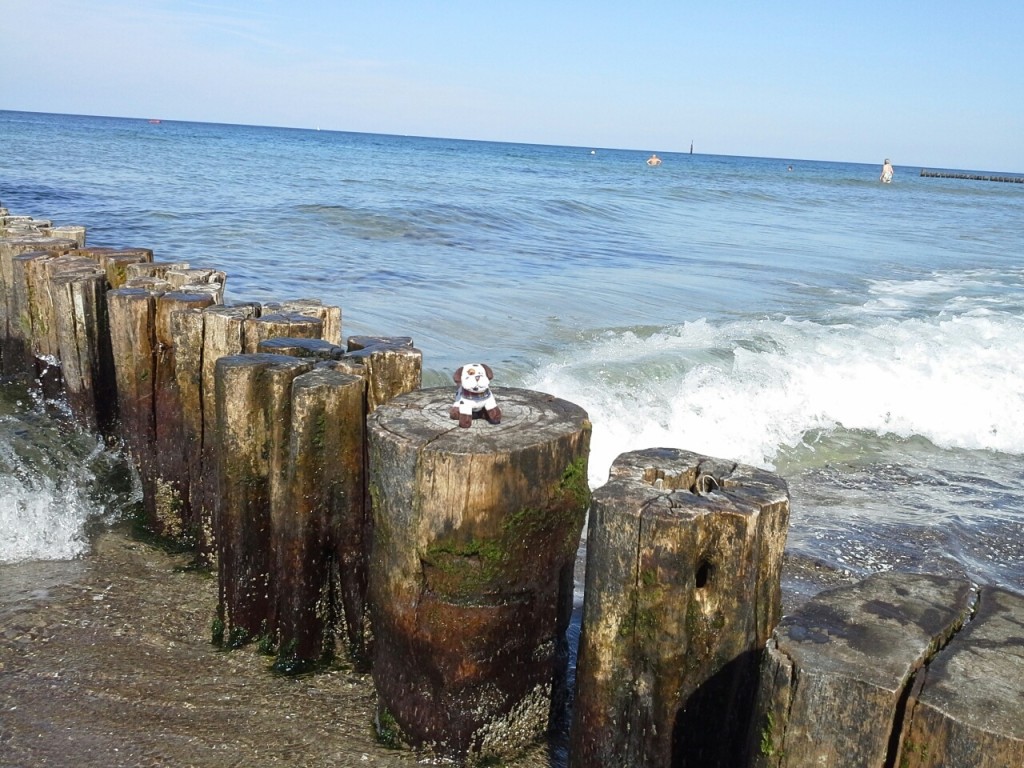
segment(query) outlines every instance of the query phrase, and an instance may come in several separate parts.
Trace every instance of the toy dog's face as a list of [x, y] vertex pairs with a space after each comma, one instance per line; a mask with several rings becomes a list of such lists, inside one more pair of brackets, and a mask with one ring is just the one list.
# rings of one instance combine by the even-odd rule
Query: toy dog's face
[[463, 390], [470, 393], [479, 394], [487, 390], [493, 377], [491, 369], [487, 365], [476, 363], [461, 366], [453, 376], [455, 382], [460, 385]]

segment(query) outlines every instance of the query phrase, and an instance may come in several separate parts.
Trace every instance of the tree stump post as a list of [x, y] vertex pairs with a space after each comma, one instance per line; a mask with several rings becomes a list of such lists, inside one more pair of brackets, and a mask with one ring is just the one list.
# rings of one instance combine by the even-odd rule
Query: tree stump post
[[288, 673], [299, 672], [330, 656], [333, 651], [332, 632], [341, 625], [349, 657], [361, 665], [365, 660], [364, 622], [366, 581], [364, 460], [365, 421], [363, 407], [365, 383], [361, 378], [318, 367], [295, 378], [292, 385], [291, 428], [284, 502], [272, 510], [273, 548], [276, 558], [279, 639], [276, 669]]
[[243, 354], [219, 358], [216, 364], [217, 437], [219, 446], [217, 507], [214, 514], [218, 561], [219, 598], [217, 634], [228, 647], [236, 647], [256, 639], [273, 644], [277, 637], [277, 585], [274, 580], [276, 559], [273, 548], [273, 509], [285, 509], [286, 476], [291, 418], [291, 392], [293, 379], [313, 368], [313, 361], [282, 355]]
[[974, 768], [1001, 768], [1024, 765], [1024, 596], [998, 587], [981, 586], [974, 616], [946, 647], [941, 650], [915, 682], [903, 722], [900, 751], [894, 764], [906, 768], [941, 768], [945, 766], [970, 766]]
[[571, 612], [574, 560], [589, 499], [586, 477], [591, 425], [584, 410], [573, 404], [541, 393], [511, 388], [494, 390], [504, 415], [499, 425], [478, 421], [466, 430], [448, 417], [454, 389], [434, 388], [407, 393], [379, 407], [368, 419], [370, 493], [373, 500], [373, 540], [369, 578], [370, 613], [374, 636], [373, 676], [379, 694], [378, 727], [382, 732], [396, 726], [406, 744], [447, 757], [499, 758], [515, 752], [540, 737], [549, 723], [553, 687], [562, 679], [567, 652], [565, 632]]
[[103, 272], [83, 273], [59, 273], [53, 278], [51, 286], [62, 375], [66, 397], [73, 417], [79, 425], [109, 438], [114, 436], [117, 417], [117, 394], [111, 348], [106, 299], [107, 283]]
[[[941, 755], [946, 748], [939, 734], [927, 733], [927, 726], [919, 730], [906, 719], [907, 701], [916, 680], [932, 680], [936, 652], [956, 633], [970, 614], [974, 597], [970, 583], [961, 579], [884, 571], [855, 584], [824, 591], [783, 619], [769, 643], [761, 669], [754, 728], [751, 735], [751, 765], [761, 768], [807, 768], [830, 765], [839, 768], [876, 768], [880, 766], [983, 766], [973, 759], [934, 762], [920, 759], [923, 751]], [[914, 732], [897, 761], [901, 724]], [[948, 681], [954, 686], [975, 688], [978, 684], [972, 675]], [[915, 724], [927, 722], [926, 707], [917, 708], [923, 718]], [[995, 761], [990, 766], [1006, 766], [1020, 763]], [[987, 651], [968, 649], [968, 654]], [[1020, 698], [1015, 705], [1020, 716]]]
[[344, 358], [363, 367], [362, 373], [367, 381], [367, 413], [372, 413], [381, 405], [400, 395], [420, 388], [422, 380], [422, 353], [413, 347], [413, 340], [409, 337], [376, 337], [354, 336], [348, 338], [348, 350]]
[[154, 396], [156, 342], [154, 323], [157, 294], [146, 289], [126, 287], [109, 291], [107, 296], [112, 355], [115, 373], [120, 431], [120, 435], [139, 471], [143, 487], [143, 502], [148, 523], [155, 525], [154, 453], [155, 431]]
[[279, 337], [320, 339], [324, 328], [323, 321], [318, 318], [294, 312], [284, 312], [261, 315], [244, 320], [244, 335], [245, 353], [255, 354], [261, 342]]
[[[202, 342], [175, 334], [175, 320], [177, 315], [185, 313], [195, 314], [214, 303], [215, 297], [207, 293], [191, 293], [172, 291], [156, 297], [154, 321], [155, 332], [154, 429], [154, 477], [152, 482], [156, 495], [154, 502], [155, 533], [195, 549], [202, 538], [201, 522], [192, 507], [190, 457], [195, 448], [191, 440], [194, 436], [187, 426], [193, 424], [202, 409], [190, 387], [191, 383], [178, 359], [196, 361]], [[199, 346], [195, 351], [177, 346], [190, 340]], [[197, 414], [190, 409], [199, 409]]]
[[44, 252], [56, 256], [72, 250], [77, 246], [77, 241], [70, 239], [49, 237], [36, 233], [10, 237], [0, 238], [0, 375], [11, 375], [22, 376], [26, 374], [25, 365], [28, 353], [27, 343], [30, 321], [24, 313], [29, 309], [18, 305], [19, 298], [27, 295], [27, 288], [23, 290], [14, 283], [14, 260], [18, 255], [36, 252]]
[[588, 530], [586, 578], [569, 763], [576, 768], [601, 765], [734, 767], [741, 764], [756, 685], [759, 654], [781, 614], [780, 574], [789, 518], [789, 498], [785, 483], [777, 476], [755, 468], [674, 449], [652, 449], [621, 454], [612, 465], [609, 482], [594, 493]]

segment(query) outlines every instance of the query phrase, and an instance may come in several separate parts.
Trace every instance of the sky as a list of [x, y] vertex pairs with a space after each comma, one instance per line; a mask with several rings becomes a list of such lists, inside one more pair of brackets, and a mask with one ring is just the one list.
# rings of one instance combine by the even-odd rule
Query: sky
[[1024, 173], [1024, 1], [1010, 0], [876, 2], [872, 0], [703, 0], [608, 0], [211, 0], [0, 0], [0, 109], [261, 125], [667, 152], [690, 150], [700, 153], [877, 163], [889, 156], [895, 165]]

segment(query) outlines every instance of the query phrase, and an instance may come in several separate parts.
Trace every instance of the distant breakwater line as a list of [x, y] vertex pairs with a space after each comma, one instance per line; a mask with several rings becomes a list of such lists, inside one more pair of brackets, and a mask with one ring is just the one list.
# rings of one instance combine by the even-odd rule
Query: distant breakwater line
[[922, 169], [920, 173], [920, 177], [937, 178], [944, 178], [970, 180], [1013, 183], [1024, 183], [1024, 176], [1014, 176], [992, 175], [972, 174], [959, 172], [933, 171]]

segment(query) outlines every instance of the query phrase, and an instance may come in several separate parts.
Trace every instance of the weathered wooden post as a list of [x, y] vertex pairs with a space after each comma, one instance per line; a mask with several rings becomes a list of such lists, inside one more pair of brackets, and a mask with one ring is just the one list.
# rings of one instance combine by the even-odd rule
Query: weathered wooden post
[[[818, 765], [839, 768], [879, 768], [886, 766], [980, 766], [986, 763], [971, 759], [921, 760], [922, 752], [942, 753], [946, 748], [939, 733], [928, 733], [926, 707], [919, 708], [921, 728], [910, 738], [917, 747], [904, 748], [904, 755], [897, 762], [901, 726], [906, 718], [906, 703], [916, 676], [930, 681], [935, 654], [969, 617], [973, 600], [971, 585], [964, 580], [916, 574], [889, 572], [874, 575], [857, 584], [821, 592], [782, 621], [768, 645], [762, 668], [752, 740], [752, 764], [761, 768], [810, 768]], [[945, 682], [955, 687], [984, 687], [973, 675]], [[987, 765], [1006, 766], [1022, 763], [997, 761]], [[1022, 706], [1020, 698], [1015, 704], [1019, 718]], [[1017, 758], [1023, 757], [1017, 742]]]
[[129, 286], [144, 287], [150, 285], [152, 281], [158, 281], [167, 284], [170, 288], [170, 281], [166, 278], [169, 272], [180, 270], [186, 270], [190, 268], [190, 264], [185, 262], [159, 262], [143, 259], [144, 260], [123, 262], [125, 280], [124, 285]]
[[414, 347], [412, 337], [377, 337], [353, 336], [348, 338], [348, 350], [344, 359], [363, 367], [362, 374], [367, 380], [367, 412], [371, 413], [381, 405], [400, 395], [419, 388], [422, 381], [422, 353]]
[[62, 376], [66, 398], [73, 417], [79, 425], [109, 438], [114, 436], [117, 413], [117, 396], [111, 348], [106, 299], [107, 283], [103, 272], [61, 272], [52, 278], [51, 287]]
[[621, 454], [612, 465], [609, 482], [594, 492], [588, 529], [586, 578], [569, 763], [576, 768], [604, 765], [738, 767], [744, 748], [757, 677], [760, 652], [781, 615], [780, 573], [789, 517], [789, 492], [780, 477], [755, 468], [674, 449], [652, 449]]
[[1024, 766], [1024, 630], [1024, 596], [1001, 588], [982, 586], [976, 612], [971, 620], [937, 656], [915, 682], [903, 721], [900, 749], [894, 764], [904, 768], [941, 768], [945, 766], [970, 766], [974, 768], [1004, 768], [1008, 766]]
[[549, 724], [553, 685], [562, 674], [567, 648], [565, 633], [571, 612], [573, 565], [589, 497], [586, 479], [591, 426], [585, 412], [574, 404], [540, 393], [511, 388], [495, 391], [504, 416], [498, 425], [480, 421], [465, 430], [449, 417], [452, 389], [434, 388], [408, 393], [382, 405], [369, 417], [370, 477], [374, 527], [369, 582], [370, 612], [374, 636], [373, 676], [379, 694], [379, 730], [398, 730], [406, 744], [448, 757], [500, 758], [536, 740]]
[[27, 315], [28, 307], [21, 302], [27, 301], [27, 285], [23, 288], [20, 281], [15, 285], [14, 260], [18, 255], [36, 252], [44, 252], [55, 256], [72, 250], [78, 245], [74, 239], [48, 237], [40, 234], [27, 234], [19, 236], [0, 238], [0, 374], [26, 375], [25, 365], [29, 354], [28, 344], [30, 320]]
[[[198, 355], [178, 359], [179, 381], [184, 377], [187, 381], [182, 392], [197, 384], [198, 392], [194, 394], [201, 406], [200, 410], [191, 412], [184, 425], [198, 446], [199, 454], [190, 459], [190, 491], [193, 513], [200, 522], [201, 538], [198, 547], [199, 560], [212, 563], [216, 556], [216, 548], [213, 519], [217, 502], [218, 452], [217, 428], [218, 420], [215, 373], [217, 360], [223, 357], [244, 353], [244, 323], [247, 318], [257, 316], [260, 310], [259, 303], [247, 303], [226, 305], [213, 305], [202, 310], [199, 318], [189, 317], [190, 313], [180, 313], [176, 316], [182, 326], [181, 331], [193, 340], [201, 338], [201, 350]], [[192, 379], [198, 370], [199, 380], [195, 385]], [[188, 349], [195, 349], [190, 343]]]
[[282, 312], [255, 316], [244, 321], [244, 334], [245, 352], [251, 354], [256, 353], [261, 342], [273, 338], [281, 337], [318, 339], [323, 338], [323, 322], [318, 318], [294, 312]]
[[284, 354], [299, 357], [306, 357], [318, 360], [335, 360], [341, 358], [345, 353], [344, 348], [322, 339], [277, 337], [260, 341], [257, 346], [257, 353]]
[[[200, 408], [183, 364], [195, 360], [202, 345], [201, 340], [177, 335], [175, 321], [177, 314], [195, 313], [215, 303], [216, 297], [210, 293], [191, 293], [172, 291], [160, 295], [156, 300], [154, 322], [156, 346], [155, 351], [153, 392], [154, 402], [154, 487], [155, 491], [154, 510], [157, 533], [193, 548], [199, 546], [203, 536], [203, 522], [193, 509], [190, 488], [190, 457], [195, 453], [194, 434], [187, 428], [197, 416], [185, 408]], [[198, 344], [198, 350], [179, 348], [179, 344], [190, 342]]]
[[106, 275], [110, 288], [118, 288], [123, 286], [127, 280], [124, 265], [130, 263], [148, 262], [152, 261], [153, 253], [151, 249], [133, 248], [121, 248], [85, 246], [81, 243], [76, 250], [70, 252], [71, 256], [86, 258], [94, 262]]
[[313, 368], [313, 361], [282, 355], [244, 354], [219, 358], [216, 364], [217, 433], [219, 446], [217, 506], [215, 510], [215, 535], [218, 553], [218, 573], [220, 596], [218, 610], [219, 630], [214, 634], [231, 648], [258, 639], [275, 642], [277, 634], [277, 586], [274, 582], [276, 559], [273, 549], [273, 509], [283, 509], [291, 419], [291, 392], [293, 379]]
[[322, 300], [306, 298], [286, 300], [279, 302], [268, 302], [263, 305], [262, 315], [286, 314], [296, 314], [319, 320], [323, 326], [319, 337], [333, 344], [342, 345], [342, 312], [340, 307], [329, 305], [324, 305]]
[[13, 343], [12, 355], [21, 356], [23, 361], [19, 366], [24, 374], [34, 379], [40, 374], [45, 375], [45, 368], [49, 366], [43, 362], [43, 357], [51, 350], [45, 350], [48, 328], [43, 317], [49, 298], [45, 264], [56, 259], [58, 254], [45, 251], [35, 251], [19, 254], [12, 259], [11, 305], [12, 318], [17, 318], [10, 330]]
[[62, 225], [60, 226], [51, 226], [46, 234], [51, 237], [74, 240], [77, 244], [78, 248], [84, 248], [86, 241], [86, 227], [78, 225]]
[[[331, 633], [342, 626], [349, 657], [358, 662], [365, 660], [364, 611], [366, 571], [364, 495], [365, 383], [362, 378], [320, 367], [296, 377], [292, 383], [291, 426], [284, 502], [272, 509], [273, 549], [276, 559], [278, 607], [278, 670], [293, 673], [313, 665], [333, 652]], [[353, 540], [355, 547], [343, 546]]]
[[59, 327], [62, 321], [58, 316], [55, 296], [57, 282], [63, 275], [86, 276], [96, 275], [100, 271], [96, 261], [81, 255], [81, 251], [76, 250], [54, 258], [31, 261], [28, 278], [31, 285], [30, 294], [33, 298], [31, 309], [32, 340], [31, 345], [35, 361], [35, 371], [45, 397], [54, 398], [66, 394], [60, 348]]
[[[401, 395], [419, 389], [422, 372], [422, 353], [414, 347], [411, 337], [349, 337], [349, 351], [338, 356], [339, 347], [300, 340], [272, 339], [261, 344], [261, 349], [277, 342], [278, 348], [288, 348], [293, 344], [299, 345], [298, 353], [303, 356], [312, 354], [324, 360], [317, 367], [358, 377], [362, 383], [363, 398], [360, 408], [362, 421], [379, 406]], [[368, 558], [372, 540], [372, 515], [370, 499], [365, 490], [365, 475], [360, 506], [354, 496], [347, 496], [344, 512], [334, 516], [329, 538], [337, 571], [332, 577], [335, 588], [335, 613], [343, 618], [349, 654], [358, 663], [368, 662], [369, 658], [365, 629]], [[367, 464], [364, 441], [363, 467]]]
[[108, 291], [107, 297], [109, 325], [117, 394], [120, 435], [139, 471], [143, 489], [143, 502], [148, 523], [155, 526], [155, 458], [153, 448], [155, 441], [154, 386], [156, 379], [156, 344], [154, 324], [157, 293], [143, 288], [124, 287]]

